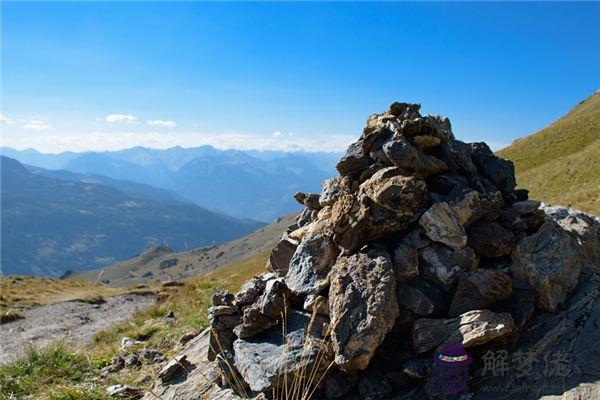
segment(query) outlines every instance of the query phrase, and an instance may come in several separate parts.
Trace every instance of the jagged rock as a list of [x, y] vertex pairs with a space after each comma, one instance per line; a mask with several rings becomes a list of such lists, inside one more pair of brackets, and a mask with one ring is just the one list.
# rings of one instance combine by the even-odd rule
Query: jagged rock
[[421, 151], [433, 147], [438, 146], [442, 141], [441, 139], [435, 136], [429, 135], [419, 135], [413, 137], [413, 141], [416, 147]]
[[512, 283], [510, 277], [503, 272], [485, 269], [479, 269], [472, 272], [468, 272], [461, 275], [449, 309], [448, 315], [452, 317], [457, 316], [471, 310], [486, 309], [496, 301], [501, 300], [506, 300], [511, 295], [512, 289]]
[[383, 151], [388, 160], [393, 164], [405, 171], [414, 172], [423, 177], [440, 173], [447, 170], [446, 164], [441, 160], [433, 156], [427, 155], [423, 153], [413, 146], [409, 141], [402, 137], [397, 137], [383, 145]]
[[429, 297], [418, 289], [409, 286], [405, 284], [399, 284], [397, 289], [398, 299], [398, 304], [403, 306], [418, 315], [423, 316], [427, 316], [433, 313], [435, 309], [435, 304]]
[[588, 215], [578, 210], [558, 206], [550, 207], [543, 204], [542, 209], [544, 214], [557, 223], [574, 237], [579, 245], [581, 250], [581, 255], [586, 266], [590, 266], [600, 273], [600, 218]]
[[318, 320], [309, 327], [310, 315], [294, 311], [289, 316], [285, 326], [286, 332], [285, 339], [282, 335], [282, 328], [278, 326], [272, 328], [260, 335], [249, 339], [238, 338], [234, 343], [235, 366], [253, 391], [267, 391], [285, 384], [290, 385], [295, 375], [307, 371], [313, 371], [318, 375], [326, 370], [331, 362], [333, 355], [327, 341], [322, 340], [318, 326]]
[[334, 177], [329, 179], [325, 179], [322, 183], [322, 188], [319, 201], [322, 207], [331, 206], [338, 200], [340, 194], [345, 191], [348, 192], [349, 190], [349, 180], [346, 178], [338, 177]]
[[303, 306], [304, 311], [311, 313], [315, 312], [315, 313], [320, 315], [329, 316], [329, 303], [327, 298], [323, 296], [319, 295], [307, 295], [305, 300]]
[[467, 227], [482, 217], [483, 213], [480, 195], [477, 191], [471, 190], [464, 191], [461, 191], [458, 197], [449, 203], [450, 208], [456, 217], [459, 224], [464, 227]]
[[129, 399], [133, 400], [134, 399], [140, 399], [144, 394], [144, 389], [127, 385], [118, 384], [107, 387], [106, 392], [108, 396], [113, 397]]
[[485, 177], [489, 180], [499, 189], [505, 193], [512, 193], [516, 185], [514, 174], [514, 166], [512, 162], [495, 156], [493, 153], [485, 143], [471, 143], [472, 153], [472, 159], [473, 161], [481, 171]]
[[207, 357], [209, 361], [214, 361], [217, 355], [223, 352], [223, 351], [232, 349], [235, 336], [231, 328], [225, 327], [220, 327], [212, 326], [210, 329], [210, 334], [208, 352]]
[[339, 251], [338, 247], [334, 242], [329, 226], [323, 222], [316, 222], [306, 234], [303, 240], [298, 246], [294, 254], [291, 259], [288, 272], [285, 278], [285, 282], [290, 290], [299, 294], [318, 294], [328, 283], [327, 278], [331, 267], [335, 261]]
[[155, 349], [149, 348], [145, 349], [144, 349], [142, 353], [142, 357], [147, 360], [149, 360], [156, 363], [157, 362], [161, 362], [165, 360], [165, 358], [163, 354], [159, 351]]
[[473, 250], [469, 246], [459, 250], [453, 250], [439, 244], [433, 244], [421, 250], [420, 256], [422, 272], [425, 278], [437, 284], [447, 292], [451, 291], [454, 287], [458, 278], [462, 273], [477, 268], [478, 261]]
[[288, 238], [284, 238], [272, 249], [269, 260], [270, 269], [275, 272], [281, 275], [285, 275], [289, 269], [289, 264], [291, 259], [297, 248], [297, 244]]
[[400, 169], [393, 167], [389, 167], [378, 171], [360, 186], [360, 192], [368, 197], [374, 202], [383, 207], [397, 214], [411, 216], [423, 205], [423, 201], [418, 199], [424, 199], [426, 192], [426, 185], [424, 181], [413, 176], [403, 175]]
[[179, 355], [172, 360], [167, 363], [158, 373], [158, 378], [163, 382], [167, 382], [173, 378], [176, 374], [185, 369], [186, 361], [186, 355]]
[[322, 208], [319, 198], [320, 194], [297, 192], [294, 197], [300, 204], [312, 210], [318, 210]]
[[404, 235], [396, 247], [393, 253], [393, 263], [396, 276], [398, 282], [405, 282], [419, 275], [419, 258], [418, 254], [419, 250], [425, 247], [430, 243], [428, 239], [422, 235], [421, 229], [416, 228]]
[[232, 295], [229, 291], [223, 290], [218, 290], [212, 295], [211, 300], [213, 306], [227, 306], [232, 305], [235, 298], [233, 294]]
[[[339, 245], [349, 252], [357, 250], [369, 241], [375, 240], [391, 233], [403, 231], [419, 217], [419, 213], [427, 202], [426, 185], [424, 181], [414, 176], [399, 175], [400, 171], [396, 168], [391, 167], [378, 172], [362, 184], [359, 190], [358, 198], [354, 201], [349, 199], [341, 198], [334, 206], [333, 217], [338, 231], [343, 232], [339, 239]], [[342, 203], [338, 205], [341, 199]], [[345, 214], [343, 218], [341, 213]]]
[[581, 254], [581, 248], [573, 237], [559, 225], [552, 221], [547, 221], [536, 233], [520, 240], [512, 255], [511, 271], [513, 275], [532, 286], [537, 295], [536, 304], [540, 309], [549, 312], [554, 312], [559, 304], [565, 300], [566, 295], [574, 289], [578, 282], [580, 272], [583, 265], [583, 258]]
[[396, 281], [389, 253], [379, 250], [373, 249], [367, 252], [361, 252], [348, 256], [340, 256], [332, 268], [331, 283], [329, 294], [330, 313], [332, 330], [332, 343], [335, 354], [335, 362], [344, 371], [360, 370], [365, 369], [377, 347], [383, 340], [388, 331], [392, 328], [399, 311], [396, 296]]
[[262, 276], [255, 276], [249, 281], [244, 284], [239, 292], [235, 296], [235, 304], [239, 306], [249, 304], [254, 302], [262, 293], [266, 285], [266, 279]]
[[500, 257], [511, 253], [515, 242], [515, 236], [511, 231], [505, 228], [499, 223], [491, 221], [478, 221], [468, 228], [468, 243], [478, 256], [491, 257]]
[[238, 307], [231, 305], [220, 305], [218, 306], [213, 306], [208, 309], [209, 317], [209, 319], [212, 318], [224, 315], [230, 315], [238, 312]]
[[467, 243], [467, 235], [462, 225], [459, 224], [458, 218], [446, 202], [436, 203], [425, 212], [419, 220], [419, 225], [423, 228], [424, 232], [431, 240], [445, 244], [450, 247], [457, 250], [464, 248]]
[[512, 204], [512, 208], [518, 215], [522, 215], [529, 214], [535, 212], [539, 208], [541, 204], [539, 201], [533, 200], [526, 200], [522, 201], [519, 201]]
[[336, 168], [340, 174], [340, 175], [345, 176], [351, 173], [360, 171], [368, 166], [372, 161], [369, 157], [363, 154], [362, 146], [362, 142], [356, 142], [350, 145], [345, 155], [341, 158], [340, 162], [336, 166]]
[[497, 313], [487, 310], [474, 310], [463, 314], [458, 317], [450, 319], [420, 319], [416, 321], [413, 326], [413, 344], [417, 352], [421, 354], [432, 350], [445, 343], [461, 343], [466, 347], [481, 345], [491, 341], [498, 341], [507, 338], [515, 329], [514, 323], [510, 314], [506, 313]]

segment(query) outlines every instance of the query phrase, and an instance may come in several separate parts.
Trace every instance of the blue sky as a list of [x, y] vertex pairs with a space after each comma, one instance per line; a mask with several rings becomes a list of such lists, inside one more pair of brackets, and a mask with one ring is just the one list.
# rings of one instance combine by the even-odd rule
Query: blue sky
[[497, 149], [552, 122], [600, 87], [600, 3], [309, 3], [85, 2], [2, 2], [2, 93], [3, 145], [21, 148], [33, 147], [46, 152], [116, 149], [138, 145], [161, 147], [212, 144], [220, 147], [325, 150], [340, 150], [359, 135], [369, 114], [384, 111], [393, 100], [420, 102], [424, 112], [449, 116], [456, 136], [467, 141], [488, 141]]

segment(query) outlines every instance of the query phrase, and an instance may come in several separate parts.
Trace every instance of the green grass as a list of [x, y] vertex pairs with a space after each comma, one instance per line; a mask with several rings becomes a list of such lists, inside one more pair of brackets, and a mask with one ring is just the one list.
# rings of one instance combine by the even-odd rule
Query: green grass
[[518, 187], [530, 189], [530, 197], [552, 204], [568, 205], [596, 215], [600, 215], [600, 94], [596, 93], [563, 117], [544, 129], [534, 134], [518, 140], [506, 148], [498, 152], [499, 156], [512, 160], [515, 164]]
[[60, 343], [55, 344], [43, 350], [29, 349], [24, 357], [11, 364], [0, 366], [0, 399], [4, 400], [24, 398], [28, 396], [35, 399], [49, 399], [53, 400], [72, 399], [88, 400], [97, 399], [105, 399], [104, 388], [89, 382], [90, 378], [98, 372], [101, 365], [81, 353], [72, 351]]
[[[182, 335], [192, 330], [200, 330], [208, 326], [207, 311], [211, 304], [211, 297], [215, 290], [223, 288], [236, 292], [244, 282], [254, 275], [264, 271], [269, 252], [265, 251], [246, 259], [236, 262], [205, 275], [186, 279], [183, 287], [164, 288], [160, 301], [149, 309], [134, 313], [130, 321], [96, 334], [90, 345], [76, 352], [58, 343], [44, 350], [30, 349], [25, 357], [10, 364], [0, 367], [0, 400], [28, 398], [35, 399], [65, 400], [69, 399], [88, 400], [107, 399], [105, 392], [107, 386], [117, 383], [139, 385], [135, 383], [142, 375], [156, 376], [158, 365], [145, 363], [140, 369], [127, 369], [111, 374], [104, 379], [98, 379], [101, 368], [109, 364], [114, 356], [119, 353], [125, 354], [119, 347], [123, 336], [146, 341], [145, 346], [155, 348], [169, 356], [174, 356], [180, 349], [179, 340]], [[169, 310], [173, 310], [176, 317], [175, 322], [168, 322], [163, 318]], [[36, 286], [39, 281], [32, 281]]]

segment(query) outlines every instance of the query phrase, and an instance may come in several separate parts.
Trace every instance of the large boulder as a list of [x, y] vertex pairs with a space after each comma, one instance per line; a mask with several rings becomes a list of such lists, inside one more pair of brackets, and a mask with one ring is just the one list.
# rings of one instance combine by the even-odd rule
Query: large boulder
[[396, 281], [390, 255], [382, 250], [373, 249], [365, 252], [361, 252], [348, 256], [340, 256], [332, 269], [329, 297], [332, 343], [335, 354], [335, 361], [339, 368], [345, 371], [361, 370], [366, 368], [377, 347], [383, 340], [392, 327], [399, 312], [396, 295]]
[[535, 234], [525, 237], [519, 241], [512, 255], [512, 264], [510, 268], [513, 275], [523, 280], [533, 287], [537, 296], [536, 301], [537, 306], [543, 311], [552, 312], [556, 311], [558, 305], [564, 301], [567, 294], [576, 287], [583, 264], [582, 249], [571, 235], [557, 223], [550, 220], [541, 226]]
[[321, 334], [322, 320], [312, 320], [309, 314], [294, 311], [288, 316], [284, 327], [278, 325], [253, 338], [236, 340], [233, 345], [235, 356], [235, 366], [250, 388], [255, 392], [268, 391], [278, 388], [284, 385], [291, 385], [294, 380], [305, 379], [304, 371], [312, 371], [319, 376], [330, 366], [333, 356], [329, 343], [323, 339]]
[[316, 221], [310, 228], [297, 248], [289, 263], [289, 268], [286, 276], [285, 281], [289, 289], [294, 292], [300, 294], [318, 294], [321, 290], [327, 286], [329, 270], [335, 261], [339, 251], [337, 245], [334, 243], [332, 233], [327, 223], [320, 221]]
[[427, 210], [420, 218], [419, 223], [425, 233], [431, 240], [442, 243], [454, 249], [458, 250], [464, 248], [467, 243], [467, 235], [464, 228], [460, 223], [457, 215], [446, 202], [436, 203]]

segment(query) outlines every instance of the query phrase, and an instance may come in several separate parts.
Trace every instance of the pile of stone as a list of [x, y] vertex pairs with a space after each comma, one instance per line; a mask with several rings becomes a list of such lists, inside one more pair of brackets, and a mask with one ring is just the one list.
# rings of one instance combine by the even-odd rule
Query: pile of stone
[[[294, 225], [290, 226], [272, 252], [268, 267], [270, 272], [252, 278], [238, 293], [216, 292], [210, 312], [211, 330], [209, 357], [222, 372], [222, 384], [240, 390], [239, 385], [231, 385], [234, 376], [240, 378], [245, 392], [270, 396], [293, 382], [311, 380], [314, 398], [338, 399], [419, 398], [443, 398], [443, 393], [432, 377], [433, 357], [443, 344], [459, 343], [476, 356], [487, 350], [518, 346], [532, 318], [543, 324], [547, 316], [567, 309], [580, 279], [595, 283], [595, 292], [586, 291], [580, 311], [593, 306], [598, 298], [600, 227], [598, 219], [566, 209], [544, 207], [537, 201], [529, 200], [527, 190], [516, 188], [513, 163], [496, 156], [485, 143], [464, 143], [454, 138], [448, 118], [419, 114], [419, 104], [394, 103], [385, 113], [369, 117], [361, 138], [350, 147], [337, 166], [340, 175], [324, 182], [321, 194], [298, 193], [295, 198], [305, 207]], [[544, 345], [550, 348], [557, 338], [550, 337]], [[581, 314], [584, 327], [591, 314]], [[597, 352], [590, 361], [600, 364]], [[538, 336], [528, 343], [541, 343]]]

